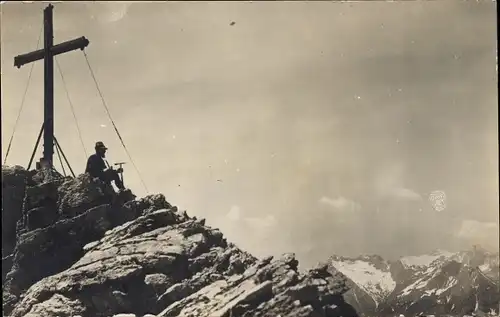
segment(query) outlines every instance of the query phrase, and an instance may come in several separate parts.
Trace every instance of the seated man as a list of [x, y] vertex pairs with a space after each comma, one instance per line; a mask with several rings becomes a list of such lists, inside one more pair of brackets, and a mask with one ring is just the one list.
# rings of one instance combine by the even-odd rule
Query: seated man
[[118, 189], [123, 190], [124, 186], [118, 174], [123, 172], [122, 168], [115, 170], [107, 164], [107, 161], [105, 161], [105, 154], [107, 150], [103, 142], [98, 141], [95, 145], [95, 149], [96, 153], [91, 155], [88, 159], [86, 168], [85, 172], [91, 175], [92, 177], [101, 179], [104, 182], [110, 186], [113, 180]]

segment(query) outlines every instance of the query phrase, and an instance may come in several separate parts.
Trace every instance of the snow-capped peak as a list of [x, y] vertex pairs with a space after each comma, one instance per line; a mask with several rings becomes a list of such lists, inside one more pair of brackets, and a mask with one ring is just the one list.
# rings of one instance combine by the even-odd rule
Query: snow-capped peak
[[427, 254], [401, 257], [398, 261], [387, 261], [376, 255], [366, 255], [353, 258], [335, 256], [330, 258], [330, 263], [333, 268], [347, 277], [354, 285], [350, 285], [351, 291], [346, 294], [348, 302], [361, 312], [365, 316], [393, 316], [397, 313], [403, 313], [407, 316], [416, 316], [422, 314], [456, 314], [464, 310], [478, 309], [473, 302], [466, 300], [471, 296], [477, 296], [480, 300], [480, 310], [488, 309], [498, 304], [499, 292], [499, 253], [491, 254], [474, 247], [471, 251], [451, 252], [444, 250], [435, 250]]

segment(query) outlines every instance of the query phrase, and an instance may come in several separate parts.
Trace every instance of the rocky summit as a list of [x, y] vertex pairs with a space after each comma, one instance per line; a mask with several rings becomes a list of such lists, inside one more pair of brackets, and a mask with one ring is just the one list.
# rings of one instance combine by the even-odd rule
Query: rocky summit
[[52, 171], [28, 171], [18, 166], [12, 167], [2, 166], [2, 259], [3, 315], [13, 317], [136, 316], [271, 316], [331, 316], [356, 317], [356, 310], [344, 301], [343, 294], [348, 291], [345, 276], [329, 271], [327, 263], [305, 272], [298, 272], [298, 263], [293, 254], [285, 254], [277, 259], [269, 258], [258, 259], [226, 240], [220, 231], [205, 224], [205, 220], [192, 217], [168, 203], [163, 195], [152, 195], [138, 199], [129, 191], [115, 193], [113, 189], [85, 174], [74, 178], [63, 177]]

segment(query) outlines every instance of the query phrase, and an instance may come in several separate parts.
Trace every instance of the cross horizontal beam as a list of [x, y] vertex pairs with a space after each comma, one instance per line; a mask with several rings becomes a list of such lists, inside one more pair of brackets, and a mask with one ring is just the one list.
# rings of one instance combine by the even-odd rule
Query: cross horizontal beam
[[[86, 37], [81, 37], [76, 39], [68, 41], [52, 46], [50, 50], [53, 56], [65, 53], [73, 50], [80, 49], [82, 50], [89, 45], [89, 41]], [[14, 59], [14, 66], [19, 68], [24, 65], [35, 61], [44, 59], [45, 55], [45, 49], [41, 49], [36, 51], [16, 56]]]

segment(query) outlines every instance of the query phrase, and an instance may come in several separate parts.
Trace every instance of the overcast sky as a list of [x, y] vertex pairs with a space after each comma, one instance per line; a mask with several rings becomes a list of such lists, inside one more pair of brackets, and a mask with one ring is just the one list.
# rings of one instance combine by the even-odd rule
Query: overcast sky
[[[220, 228], [230, 240], [258, 255], [295, 251], [306, 266], [334, 254], [351, 255], [374, 253], [389, 257], [426, 252], [438, 248], [454, 250], [477, 244], [498, 249], [498, 136], [495, 3], [491, 1], [442, 1], [360, 2], [292, 2], [66, 3], [54, 5], [55, 44], [85, 35], [91, 42], [86, 51], [114, 120], [151, 194], [162, 192], [170, 202]], [[18, 69], [13, 66], [13, 56], [35, 50], [43, 16], [41, 4], [2, 4], [2, 68], [2, 161], [27, 82], [30, 64]], [[57, 57], [64, 75], [87, 151], [92, 153], [94, 141], [101, 140], [109, 147], [109, 162], [129, 161], [104, 110], [81, 51], [75, 51]], [[36, 62], [30, 86], [7, 164], [26, 165], [43, 118], [43, 62]], [[56, 135], [76, 171], [82, 173], [86, 159], [62, 82], [55, 68]], [[147, 194], [130, 162], [125, 167], [125, 183], [139, 196]], [[428, 195], [438, 189], [446, 194], [446, 210], [439, 212], [433, 209]]]

